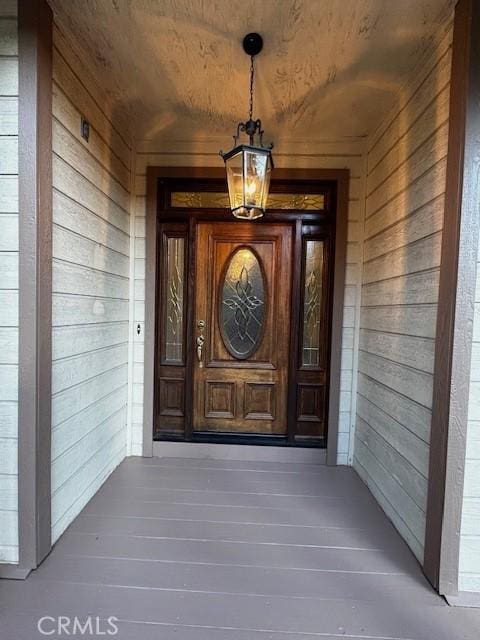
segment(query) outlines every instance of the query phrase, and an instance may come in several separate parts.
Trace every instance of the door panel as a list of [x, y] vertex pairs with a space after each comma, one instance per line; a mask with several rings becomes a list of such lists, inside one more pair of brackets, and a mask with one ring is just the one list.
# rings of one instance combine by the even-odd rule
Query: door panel
[[331, 235], [320, 228], [311, 226], [303, 229], [302, 238], [301, 272], [300, 319], [298, 362], [296, 374], [296, 414], [295, 435], [296, 439], [318, 437], [326, 437], [328, 355], [329, 351], [329, 329], [330, 307], [329, 300], [331, 252], [330, 247]]
[[197, 227], [196, 257], [195, 344], [193, 430], [246, 433], [287, 434], [287, 397], [290, 320], [292, 230], [290, 224], [228, 223], [208, 223], [200, 222]]
[[157, 327], [158, 345], [155, 375], [155, 419], [154, 436], [160, 436], [162, 432], [176, 433], [180, 434], [184, 432], [185, 414], [186, 331], [187, 307], [186, 303], [187, 295], [186, 280], [187, 264], [188, 230], [185, 224], [176, 224], [169, 223], [159, 225], [157, 238], [160, 249], [157, 265], [158, 279], [157, 299], [159, 303], [157, 309]]

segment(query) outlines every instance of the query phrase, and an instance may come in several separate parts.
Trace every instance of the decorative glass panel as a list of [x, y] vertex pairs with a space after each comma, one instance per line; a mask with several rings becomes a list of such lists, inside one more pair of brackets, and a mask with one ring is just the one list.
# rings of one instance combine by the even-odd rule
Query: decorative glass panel
[[167, 239], [166, 274], [165, 286], [166, 295], [165, 348], [165, 360], [171, 363], [183, 364], [183, 333], [184, 319], [183, 315], [184, 303], [184, 270], [185, 238], [181, 237], [170, 237]]
[[230, 208], [229, 193], [197, 192], [171, 192], [171, 208]]
[[[230, 208], [230, 201], [227, 193], [201, 192], [171, 192], [171, 207], [176, 208]], [[281, 194], [269, 193], [267, 203], [267, 209], [300, 210], [323, 210], [325, 205], [325, 198], [323, 194]]]
[[274, 209], [301, 210], [323, 210], [325, 205], [325, 196], [322, 194], [277, 194], [273, 193], [268, 195], [267, 208]]
[[266, 316], [266, 286], [262, 269], [256, 255], [252, 250], [242, 247], [234, 252], [228, 263], [223, 280], [220, 284], [219, 321], [221, 334], [226, 348], [231, 355], [238, 359], [245, 359], [251, 356], [258, 348], [263, 336], [263, 328]]
[[304, 294], [303, 325], [302, 365], [307, 366], [319, 366], [320, 362], [320, 335], [321, 315], [323, 262], [324, 242], [319, 240], [307, 240], [305, 245]]

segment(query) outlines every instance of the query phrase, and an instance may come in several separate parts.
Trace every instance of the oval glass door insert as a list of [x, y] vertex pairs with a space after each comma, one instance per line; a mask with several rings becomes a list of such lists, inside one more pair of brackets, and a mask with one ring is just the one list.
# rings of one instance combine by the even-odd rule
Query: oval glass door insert
[[226, 348], [231, 355], [237, 359], [246, 359], [253, 355], [260, 345], [263, 335], [263, 330], [266, 317], [266, 285], [263, 272], [257, 256], [251, 249], [243, 247], [236, 250], [227, 263], [223, 278], [219, 286], [220, 301], [219, 308], [219, 322], [221, 334]]

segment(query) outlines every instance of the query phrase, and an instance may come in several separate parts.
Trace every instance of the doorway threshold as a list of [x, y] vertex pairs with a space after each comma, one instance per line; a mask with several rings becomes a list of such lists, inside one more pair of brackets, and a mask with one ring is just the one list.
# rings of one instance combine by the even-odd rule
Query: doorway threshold
[[160, 457], [191, 458], [200, 459], [227, 460], [254, 461], [278, 462], [326, 465], [326, 449], [307, 447], [295, 447], [263, 445], [231, 444], [225, 443], [153, 441], [153, 457]]

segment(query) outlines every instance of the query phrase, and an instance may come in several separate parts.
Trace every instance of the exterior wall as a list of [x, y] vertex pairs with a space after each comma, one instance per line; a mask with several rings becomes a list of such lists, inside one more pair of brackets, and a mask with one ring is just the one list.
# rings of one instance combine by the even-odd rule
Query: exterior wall
[[16, 2], [7, 2], [0, 5], [0, 436], [0, 562], [18, 563], [18, 493], [17, 472], [18, 412], [18, 45], [16, 11]]
[[470, 394], [469, 398], [465, 470], [460, 549], [459, 574], [458, 587], [460, 591], [467, 591], [480, 592], [480, 267], [480, 253], [477, 260], [477, 284], [475, 298], [475, 315], [474, 320], [470, 383]]
[[452, 27], [449, 22], [401, 92], [395, 109], [368, 141], [363, 276], [359, 349], [357, 417], [354, 466], [419, 560], [423, 560], [432, 397], [432, 390], [441, 239], [443, 225], [451, 62]]
[[[283, 144], [276, 140], [275, 161], [277, 167], [348, 168], [351, 174], [350, 189], [347, 262], [343, 335], [338, 456], [338, 464], [348, 464], [351, 460], [351, 448], [350, 435], [352, 418], [355, 414], [356, 388], [356, 347], [358, 339], [361, 255], [361, 231], [363, 224], [364, 196], [364, 142], [359, 140], [331, 142]], [[195, 147], [205, 149], [204, 154], [192, 153], [185, 144], [164, 145], [145, 142], [139, 146], [136, 158], [134, 204], [133, 202], [135, 243], [134, 250], [134, 326], [144, 323], [145, 279], [145, 227], [146, 167], [150, 165], [163, 166], [222, 166], [217, 150], [226, 143], [224, 138], [215, 142], [196, 143]], [[143, 330], [140, 335], [134, 334], [131, 421], [131, 451], [134, 456], [142, 454], [143, 393]]]
[[[126, 454], [126, 445], [130, 244], [130, 148], [112, 123], [112, 116], [103, 110], [104, 98], [93, 86], [57, 28], [54, 32], [53, 75], [53, 338], [52, 401], [52, 540], [56, 540]], [[90, 122], [90, 138], [88, 144], [80, 136], [81, 114]]]

